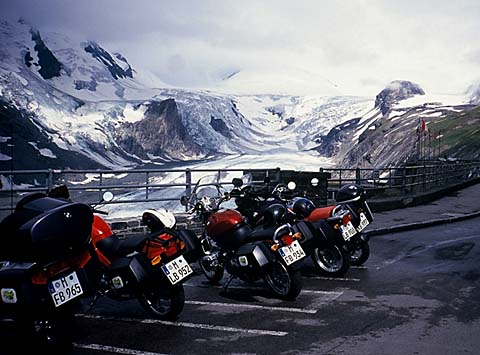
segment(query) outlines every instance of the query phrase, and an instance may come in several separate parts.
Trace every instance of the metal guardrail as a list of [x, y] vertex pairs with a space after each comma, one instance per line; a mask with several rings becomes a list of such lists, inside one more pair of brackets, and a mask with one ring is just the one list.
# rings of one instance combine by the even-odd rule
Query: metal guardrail
[[[190, 195], [198, 178], [207, 175], [212, 175], [211, 181], [201, 186], [231, 186], [231, 174], [240, 176], [246, 171], [270, 177], [273, 183], [279, 182], [283, 171], [279, 168], [253, 169], [242, 169], [135, 169], [113, 170], [59, 170], [55, 169], [39, 170], [0, 171], [2, 186], [0, 186], [0, 214], [5, 215], [13, 210], [15, 205], [26, 193], [37, 192], [47, 192], [57, 185], [67, 184], [73, 200], [92, 204], [100, 201], [104, 191], [111, 191], [120, 197], [109, 203], [121, 204], [125, 203], [178, 201], [181, 195]], [[460, 183], [480, 177], [480, 162], [462, 161], [446, 162], [426, 161], [419, 164], [400, 167], [356, 169], [318, 169], [322, 176], [328, 176], [327, 184], [323, 184], [328, 191], [328, 200], [333, 199], [339, 187], [347, 183], [355, 183], [363, 186], [368, 190], [370, 198], [405, 196], [409, 194], [430, 191], [441, 187]]]

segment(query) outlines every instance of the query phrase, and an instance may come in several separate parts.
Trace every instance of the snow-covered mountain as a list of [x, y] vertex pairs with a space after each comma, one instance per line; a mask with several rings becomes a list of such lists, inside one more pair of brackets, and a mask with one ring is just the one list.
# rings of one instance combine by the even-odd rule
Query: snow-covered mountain
[[208, 90], [191, 90], [169, 87], [153, 74], [142, 71], [121, 54], [111, 52], [95, 41], [76, 42], [59, 34], [44, 34], [24, 23], [0, 22], [0, 115], [0, 169], [81, 168], [120, 168], [171, 162], [201, 161], [203, 165], [225, 167], [251, 166], [254, 159], [269, 167], [282, 165], [300, 170], [316, 170], [320, 167], [356, 164], [367, 151], [376, 156], [376, 162], [387, 164], [400, 158], [393, 153], [381, 153], [384, 143], [394, 134], [384, 131], [387, 126], [399, 134], [390, 142], [403, 139], [420, 114], [434, 117], [444, 111], [465, 109], [465, 96], [450, 104], [451, 98], [432, 99], [419, 85], [404, 81], [393, 82], [375, 97], [343, 96], [336, 94], [337, 86], [328, 79], [306, 73], [297, 73], [297, 79], [311, 84], [308, 91], [317, 95], [292, 94], [288, 89], [292, 76], [269, 78], [285, 83], [285, 92], [272, 94], [262, 84], [266, 74], [239, 71]]

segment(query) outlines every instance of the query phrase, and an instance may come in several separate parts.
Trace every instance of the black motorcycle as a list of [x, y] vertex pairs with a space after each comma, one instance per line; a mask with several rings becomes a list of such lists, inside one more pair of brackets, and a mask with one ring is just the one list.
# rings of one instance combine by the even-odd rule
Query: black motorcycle
[[273, 189], [269, 188], [270, 179], [265, 179], [264, 185], [256, 186], [249, 184], [243, 186], [242, 179], [233, 179], [234, 189], [230, 193], [235, 199], [236, 209], [246, 216], [246, 220], [253, 226], [263, 223], [263, 219], [266, 211], [275, 210], [284, 223], [290, 223], [295, 230], [304, 235], [300, 243], [307, 254], [311, 256], [312, 260], [319, 271], [326, 276], [336, 277], [343, 276], [349, 270], [351, 263], [350, 251], [347, 246], [347, 239], [357, 233], [351, 222], [352, 214], [347, 210], [337, 210], [335, 214], [316, 219], [309, 218], [311, 214], [316, 208], [312, 202], [307, 198], [295, 196], [295, 184], [292, 182], [288, 184], [278, 183]]
[[1, 237], [0, 244], [0, 318], [13, 320], [15, 324], [28, 334], [33, 335], [33, 344], [46, 347], [51, 351], [55, 349], [63, 351], [72, 345], [74, 315], [80, 306], [80, 299], [91, 294], [90, 270], [92, 257], [90, 252], [91, 244], [90, 234], [93, 221], [92, 209], [86, 204], [72, 202], [62, 198], [50, 197], [42, 193], [33, 193], [19, 201], [14, 212], [0, 222]]

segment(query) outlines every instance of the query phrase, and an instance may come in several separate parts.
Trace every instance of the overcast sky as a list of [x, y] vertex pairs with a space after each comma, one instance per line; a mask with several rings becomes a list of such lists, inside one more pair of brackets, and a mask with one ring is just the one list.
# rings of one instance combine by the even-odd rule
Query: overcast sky
[[170, 84], [185, 86], [206, 86], [236, 70], [260, 72], [288, 72], [292, 69], [310, 72], [335, 83], [347, 94], [375, 94], [394, 79], [410, 80], [419, 84], [428, 92], [457, 93], [465, 91], [471, 83], [480, 83], [480, 0], [404, 0], [400, 1], [362, 0], [335, 1], [319, 0], [197, 0], [1, 0], [0, 17], [12, 20], [22, 17], [42, 32], [56, 31], [83, 40], [88, 39], [95, 40], [108, 50], [119, 51], [127, 57], [132, 66], [149, 69]]

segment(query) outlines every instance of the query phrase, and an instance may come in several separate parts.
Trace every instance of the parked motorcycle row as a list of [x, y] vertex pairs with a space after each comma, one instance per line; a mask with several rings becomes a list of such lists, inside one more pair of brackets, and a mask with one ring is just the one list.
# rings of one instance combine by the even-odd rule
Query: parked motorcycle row
[[[213, 283], [220, 283], [228, 272], [228, 278], [223, 284], [226, 289], [235, 277], [250, 284], [262, 280], [276, 297], [289, 301], [295, 300], [302, 290], [301, 265], [309, 256], [322, 274], [336, 277], [345, 275], [351, 265], [361, 265], [368, 259], [370, 251], [363, 229], [374, 220], [366, 200], [365, 191], [357, 185], [346, 185], [338, 191], [335, 206], [317, 208], [308, 198], [297, 195], [292, 187], [281, 184], [269, 191], [267, 186], [255, 187], [238, 179], [233, 180], [234, 189], [215, 196], [201, 196], [202, 184], [200, 178], [190, 196], [182, 196], [181, 203], [189, 208], [190, 218], [201, 224], [202, 234], [197, 236], [191, 229], [177, 228], [174, 214], [162, 209], [151, 209], [143, 213], [142, 220], [151, 232], [119, 239], [102, 216], [103, 212], [93, 206], [72, 201], [68, 189], [63, 185], [47, 193], [35, 193], [28, 195], [18, 202], [14, 212], [1, 221], [0, 276], [0, 319], [10, 318], [42, 345], [52, 349], [69, 347], [72, 343], [71, 325], [76, 313], [82, 306], [82, 300], [88, 299], [92, 308], [101, 296], [119, 301], [135, 299], [154, 317], [165, 320], [175, 320], [183, 310], [185, 299], [183, 284], [194, 274], [192, 266], [197, 262], [206, 279]], [[103, 200], [108, 201], [114, 196], [105, 192]]]

